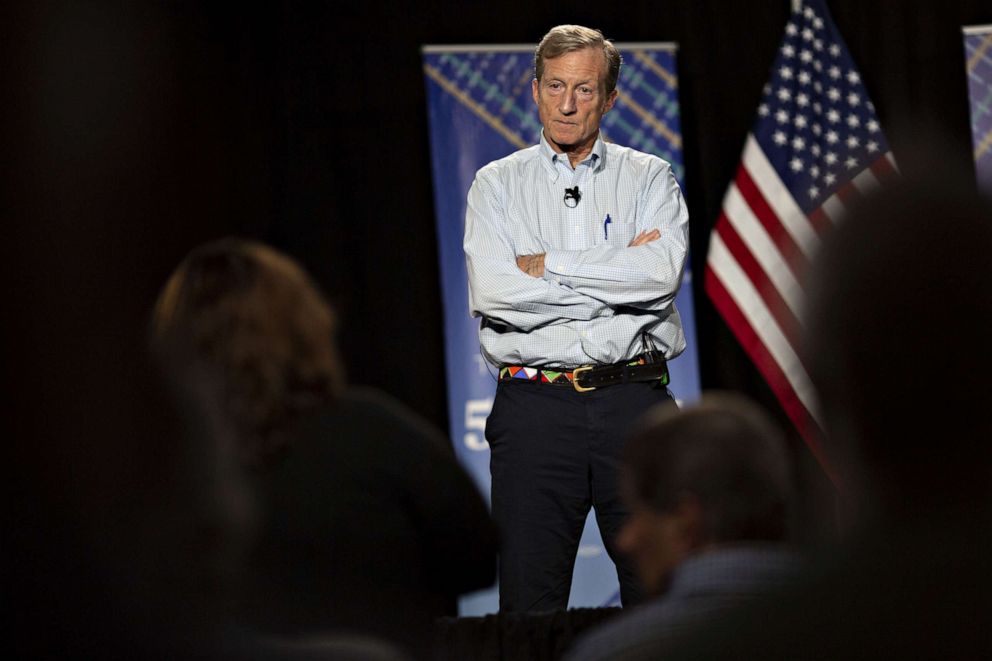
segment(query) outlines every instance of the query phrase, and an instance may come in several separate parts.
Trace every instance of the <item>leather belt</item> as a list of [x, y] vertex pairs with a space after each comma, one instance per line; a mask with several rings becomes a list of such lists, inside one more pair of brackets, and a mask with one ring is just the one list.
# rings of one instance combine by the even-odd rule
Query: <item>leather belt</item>
[[576, 391], [586, 392], [613, 385], [625, 383], [658, 381], [662, 385], [667, 386], [670, 379], [666, 361], [654, 352], [649, 352], [638, 356], [629, 361], [603, 366], [587, 365], [568, 370], [555, 370], [542, 367], [535, 367], [508, 365], [501, 367], [499, 375], [500, 380], [523, 380], [555, 385], [572, 386]]

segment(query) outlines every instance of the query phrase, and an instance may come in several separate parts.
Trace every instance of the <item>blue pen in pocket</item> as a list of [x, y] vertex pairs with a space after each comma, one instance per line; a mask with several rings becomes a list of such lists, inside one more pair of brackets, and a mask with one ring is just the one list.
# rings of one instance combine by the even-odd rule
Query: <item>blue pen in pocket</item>
[[603, 223], [604, 233], [604, 240], [608, 240], [608, 225], [612, 222], [609, 214], [608, 213]]

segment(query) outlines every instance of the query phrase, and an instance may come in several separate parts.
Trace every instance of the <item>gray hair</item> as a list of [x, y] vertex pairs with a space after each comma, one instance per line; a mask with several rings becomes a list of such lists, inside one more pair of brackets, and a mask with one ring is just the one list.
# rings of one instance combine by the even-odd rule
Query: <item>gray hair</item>
[[553, 59], [568, 53], [589, 48], [602, 49], [606, 64], [606, 77], [605, 82], [606, 92], [610, 94], [616, 87], [622, 62], [621, 54], [611, 41], [606, 39], [601, 31], [577, 25], [560, 25], [551, 29], [541, 40], [536, 48], [534, 57], [535, 79], [540, 81], [544, 71], [545, 60]]

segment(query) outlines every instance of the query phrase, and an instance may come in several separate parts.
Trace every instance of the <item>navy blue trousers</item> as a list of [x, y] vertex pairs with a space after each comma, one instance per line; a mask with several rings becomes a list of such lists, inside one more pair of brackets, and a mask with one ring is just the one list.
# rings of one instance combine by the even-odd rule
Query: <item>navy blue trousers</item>
[[632, 564], [615, 549], [614, 541], [627, 513], [618, 496], [618, 471], [624, 441], [632, 423], [651, 407], [672, 400], [666, 388], [656, 384], [638, 383], [617, 385], [582, 393], [567, 387], [536, 382], [500, 380], [485, 434], [491, 448], [492, 514], [501, 534], [499, 585], [501, 611], [541, 611], [566, 609], [575, 559], [585, 520], [592, 506], [595, 510], [597, 523], [607, 551], [617, 568], [623, 606], [630, 606], [644, 598]]

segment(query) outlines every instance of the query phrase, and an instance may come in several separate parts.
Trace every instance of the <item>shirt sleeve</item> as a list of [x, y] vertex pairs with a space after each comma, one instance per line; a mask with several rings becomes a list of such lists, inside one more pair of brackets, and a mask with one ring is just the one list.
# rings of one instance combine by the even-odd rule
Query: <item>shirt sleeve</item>
[[640, 207], [645, 210], [636, 218], [636, 232], [659, 229], [660, 239], [635, 247], [622, 247], [603, 245], [584, 250], [548, 250], [545, 257], [545, 280], [559, 282], [570, 289], [615, 307], [626, 306], [647, 310], [663, 310], [672, 304], [679, 289], [688, 248], [688, 213], [680, 189], [670, 166], [659, 158], [646, 172]]
[[469, 290], [469, 303], [472, 316], [482, 316], [522, 331], [529, 331], [542, 326], [613, 315], [612, 309], [605, 303], [565, 285], [524, 274], [516, 264], [517, 255], [507, 228], [508, 222], [499, 190], [498, 181], [479, 172], [468, 194], [464, 247], [466, 255]]

